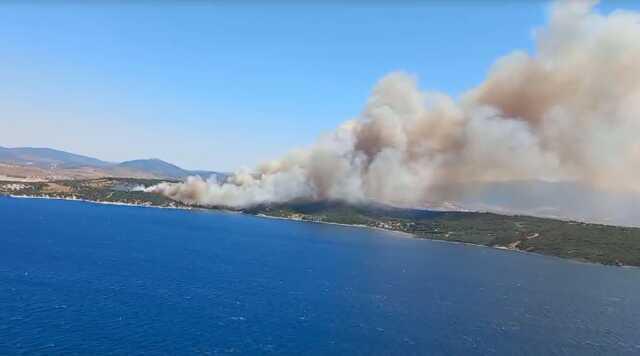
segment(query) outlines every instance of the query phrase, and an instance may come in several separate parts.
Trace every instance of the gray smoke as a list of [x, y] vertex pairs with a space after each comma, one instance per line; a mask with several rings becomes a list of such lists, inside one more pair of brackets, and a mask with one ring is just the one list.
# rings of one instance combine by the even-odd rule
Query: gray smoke
[[566, 1], [553, 4], [547, 25], [535, 31], [536, 50], [533, 55], [516, 51], [498, 60], [483, 83], [466, 93], [457, 101], [442, 93], [420, 91], [414, 77], [404, 73], [391, 73], [378, 82], [359, 117], [343, 124], [332, 133], [321, 138], [310, 148], [293, 151], [281, 159], [266, 163], [250, 172], [238, 172], [223, 183], [192, 177], [181, 183], [164, 183], [148, 189], [187, 203], [219, 206], [244, 207], [267, 202], [282, 202], [294, 199], [340, 199], [354, 202], [373, 201], [402, 206], [425, 206], [454, 198], [460, 193], [459, 186], [472, 182], [496, 182], [518, 180], [576, 180], [597, 186], [602, 189], [640, 191], [640, 59], [640, 13], [619, 10], [606, 16], [593, 9], [595, 2]]

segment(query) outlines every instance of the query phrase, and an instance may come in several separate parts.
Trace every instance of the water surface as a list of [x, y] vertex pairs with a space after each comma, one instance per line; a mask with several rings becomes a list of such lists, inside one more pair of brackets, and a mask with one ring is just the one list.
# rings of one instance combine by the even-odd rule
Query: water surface
[[394, 233], [357, 228], [260, 218], [230, 213], [113, 206], [50, 200], [0, 198], [0, 354], [155, 354], [456, 355], [565, 355], [640, 354], [640, 269], [611, 267], [573, 262], [550, 257], [401, 237]]

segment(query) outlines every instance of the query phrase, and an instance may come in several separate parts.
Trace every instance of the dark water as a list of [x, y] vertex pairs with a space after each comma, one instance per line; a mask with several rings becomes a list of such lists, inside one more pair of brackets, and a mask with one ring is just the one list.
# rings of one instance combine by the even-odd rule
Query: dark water
[[345, 227], [265, 219], [228, 213], [196, 212], [97, 205], [77, 202], [0, 198], [0, 354], [149, 354], [462, 355], [552, 354], [597, 355], [640, 354], [640, 269], [622, 269], [491, 249], [403, 238], [396, 234]]

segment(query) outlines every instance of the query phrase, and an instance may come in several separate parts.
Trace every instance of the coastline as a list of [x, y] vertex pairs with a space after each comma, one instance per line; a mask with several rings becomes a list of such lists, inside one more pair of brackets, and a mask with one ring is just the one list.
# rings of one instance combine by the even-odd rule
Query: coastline
[[640, 266], [628, 265], [613, 265], [575, 258], [569, 258], [523, 250], [516, 248], [512, 248], [508, 246], [497, 245], [493, 246], [460, 241], [435, 239], [426, 237], [421, 237], [417, 235], [406, 232], [359, 224], [348, 224], [309, 220], [276, 216], [271, 216], [263, 214], [245, 214], [262, 218], [286, 220], [307, 223], [312, 223], [325, 224], [349, 227], [362, 228], [394, 233], [400, 235], [398, 237], [422, 240], [427, 240], [433, 242], [461, 245], [494, 249], [509, 252], [513, 252], [537, 256], [542, 256], [577, 263], [602, 266], [607, 267], [640, 269]]
[[549, 257], [571, 262], [620, 268], [640, 268], [640, 266], [628, 265], [613, 265], [575, 258], [570, 258], [522, 250], [515, 247], [497, 245], [495, 246], [485, 245], [468, 242], [436, 239], [425, 237], [402, 231], [367, 225], [338, 223], [325, 221], [311, 220], [278, 216], [273, 216], [262, 214], [253, 214], [242, 211], [214, 208], [199, 207], [179, 206], [162, 206], [150, 204], [140, 204], [119, 202], [97, 201], [72, 197], [61, 197], [41, 195], [37, 196], [5, 194], [0, 194], [0, 196], [8, 197], [18, 199], [41, 199], [71, 201], [82, 202], [94, 204], [135, 207], [148, 208], [169, 209], [193, 211], [199, 210], [206, 211], [211, 211], [237, 213], [260, 218], [275, 219], [307, 223], [313, 223], [349, 227], [370, 229], [394, 234], [398, 237], [425, 240], [442, 243], [466, 245], [477, 247], [489, 248], [499, 250]]
[[165, 209], [188, 210], [195, 210], [191, 207], [171, 206], [162, 206], [150, 204], [140, 204], [120, 202], [98, 201], [78, 198], [72, 197], [61, 197], [41, 195], [40, 196], [20, 195], [7, 194], [5, 195], [0, 195], [3, 196], [18, 199], [36, 199], [55, 200], [72, 201], [89, 203], [94, 204], [107, 205], [124, 206], [133, 207], [152, 208]]
[[255, 214], [243, 213], [247, 215], [259, 217], [261, 218], [276, 219], [301, 222], [306, 223], [313, 223], [333, 225], [339, 226], [350, 227], [363, 228], [381, 231], [404, 235], [405, 238], [420, 238], [415, 235], [407, 232], [382, 228], [378, 227], [359, 224], [349, 224], [330, 222], [325, 221], [309, 220], [293, 218], [266, 215], [264, 214]]

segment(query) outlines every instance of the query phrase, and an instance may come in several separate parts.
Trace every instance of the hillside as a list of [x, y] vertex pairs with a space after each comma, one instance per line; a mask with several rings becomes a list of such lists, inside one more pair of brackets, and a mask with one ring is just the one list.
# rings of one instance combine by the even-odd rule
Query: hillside
[[354, 205], [338, 202], [321, 202], [317, 203], [296, 202], [283, 204], [264, 205], [245, 210], [246, 213], [301, 220], [366, 226], [408, 233], [420, 238], [468, 243], [499, 248], [524, 251], [604, 264], [640, 266], [640, 228], [624, 227], [568, 221], [520, 215], [502, 215], [493, 213], [473, 212], [434, 211], [414, 209], [403, 209], [377, 205]]
[[38, 148], [28, 147], [10, 148], [0, 147], [0, 162], [18, 165], [25, 165], [43, 168], [67, 168], [90, 167], [107, 167], [113, 164], [94, 158], [75, 154], [48, 148]]
[[131, 204], [149, 206], [172, 207], [179, 207], [184, 205], [157, 194], [147, 193], [141, 188], [160, 183], [165, 180], [130, 178], [96, 178], [98, 179], [66, 180], [39, 182], [0, 182], [0, 195], [6, 195], [55, 198], [84, 200], [98, 202]]
[[211, 176], [222, 178], [225, 174], [217, 172], [200, 170], [196, 171], [186, 170], [175, 165], [158, 159], [143, 159], [127, 161], [120, 163], [107, 162], [99, 159], [58, 150], [47, 148], [38, 148], [28, 147], [10, 148], [0, 147], [0, 178], [5, 180], [9, 179], [36, 180], [85, 179], [105, 177], [155, 178], [160, 179], [182, 179], [195, 174], [207, 179]]
[[173, 164], [157, 159], [140, 159], [138, 160], [126, 161], [117, 165], [117, 167], [135, 171], [150, 173], [157, 177], [170, 178], [185, 178], [189, 176], [200, 176], [204, 178], [214, 175], [215, 176], [222, 174], [218, 172], [208, 171], [192, 171], [183, 169]]
[[619, 225], [640, 226], [640, 193], [629, 191], [615, 191], [607, 190], [581, 182], [550, 182], [529, 180], [486, 183], [460, 185], [456, 204], [470, 210], [493, 211], [503, 213], [516, 213], [546, 217], [557, 217], [610, 224]]
[[150, 173], [156, 176], [178, 178], [190, 175], [190, 172], [170, 163], [157, 159], [141, 159], [137, 160], [126, 161], [116, 165], [121, 168], [122, 168]]

